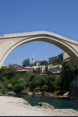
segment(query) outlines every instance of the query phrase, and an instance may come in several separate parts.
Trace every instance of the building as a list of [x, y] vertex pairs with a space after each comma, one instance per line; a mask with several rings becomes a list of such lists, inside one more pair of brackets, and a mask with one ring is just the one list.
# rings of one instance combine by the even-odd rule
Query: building
[[35, 67], [36, 66], [39, 66], [41, 62], [41, 61], [38, 60], [34, 62]]
[[45, 65], [41, 65], [43, 66], [39, 66], [36, 68], [37, 74], [40, 74], [45, 73]]
[[34, 67], [31, 67], [28, 66], [24, 67], [25, 70], [31, 72], [29, 73], [33, 73]]
[[41, 62], [41, 61], [38, 60], [34, 62], [34, 54], [32, 57], [32, 63], [29, 64], [33, 64], [35, 66], [39, 66]]
[[52, 66], [50, 69], [50, 73], [51, 72], [61, 73], [63, 69], [62, 65], [54, 65], [56, 66]]
[[29, 64], [33, 64], [35, 66], [39, 66], [41, 62], [41, 61], [38, 60]]
[[54, 61], [55, 58], [58, 58], [58, 56], [54, 56], [56, 57], [50, 57], [49, 59], [49, 63]]
[[65, 52], [62, 53], [58, 55], [58, 59], [64, 60], [65, 59], [71, 57]]
[[51, 64], [47, 66], [45, 66], [45, 72], [49, 71], [50, 69], [53, 65]]
[[44, 66], [46, 65], [39, 66], [36, 68], [37, 74], [42, 74], [50, 70], [50, 68], [54, 65], [50, 64], [52, 65]]
[[27, 71], [27, 70], [23, 68], [25, 67], [23, 67], [19, 65], [14, 68], [18, 71]]
[[34, 65], [34, 54], [32, 57], [32, 63], [29, 64], [32, 64]]
[[51, 57], [49, 59], [49, 63], [54, 61], [55, 57], [56, 58], [63, 60], [70, 57], [66, 52], [64, 52], [58, 55], [59, 56]]
[[34, 63], [34, 54], [32, 57], [32, 63]]
[[33, 70], [35, 69], [31, 68], [28, 70], [30, 73], [33, 73]]

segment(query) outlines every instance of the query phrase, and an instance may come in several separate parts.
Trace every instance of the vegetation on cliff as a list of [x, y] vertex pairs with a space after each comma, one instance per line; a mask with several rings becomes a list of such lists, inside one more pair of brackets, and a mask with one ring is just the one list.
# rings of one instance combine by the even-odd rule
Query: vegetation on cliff
[[65, 62], [62, 63], [63, 67], [63, 76], [62, 80], [58, 75], [42, 75], [42, 76], [40, 75], [32, 74], [28, 72], [22, 72], [16, 71], [14, 66], [10, 64], [7, 69], [7, 67], [1, 67], [0, 72], [0, 95], [5, 94], [6, 91], [11, 91], [20, 92], [27, 87], [30, 87], [31, 92], [32, 91], [38, 86], [39, 86], [41, 91], [58, 92], [61, 90], [62, 91], [66, 91], [71, 90], [71, 84], [77, 73], [77, 70], [75, 65], [72, 60], [68, 61], [67, 63]]

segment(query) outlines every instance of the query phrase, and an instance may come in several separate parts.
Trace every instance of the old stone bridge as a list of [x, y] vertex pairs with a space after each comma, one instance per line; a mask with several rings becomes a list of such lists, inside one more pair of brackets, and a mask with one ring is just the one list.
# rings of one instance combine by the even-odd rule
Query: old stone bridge
[[10, 34], [0, 35], [0, 68], [1, 66], [8, 55], [12, 50], [21, 45], [25, 43], [27, 43], [33, 41], [43, 41], [53, 44], [57, 46], [69, 54], [75, 63], [78, 69], [78, 42], [65, 37], [59, 35], [51, 32], [45, 31], [35, 31], [37, 32], [32, 32], [20, 33]]

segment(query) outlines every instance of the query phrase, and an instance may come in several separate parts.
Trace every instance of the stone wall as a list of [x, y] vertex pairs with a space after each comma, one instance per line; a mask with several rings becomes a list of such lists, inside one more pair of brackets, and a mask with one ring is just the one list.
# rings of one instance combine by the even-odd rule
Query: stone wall
[[72, 85], [71, 95], [74, 96], [78, 96], [78, 76], [73, 80]]

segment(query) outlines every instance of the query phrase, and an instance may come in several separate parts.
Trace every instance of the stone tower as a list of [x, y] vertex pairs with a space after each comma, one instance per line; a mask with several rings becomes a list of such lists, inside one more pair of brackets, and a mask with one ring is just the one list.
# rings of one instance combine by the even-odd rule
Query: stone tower
[[32, 57], [32, 63], [34, 63], [34, 54]]

